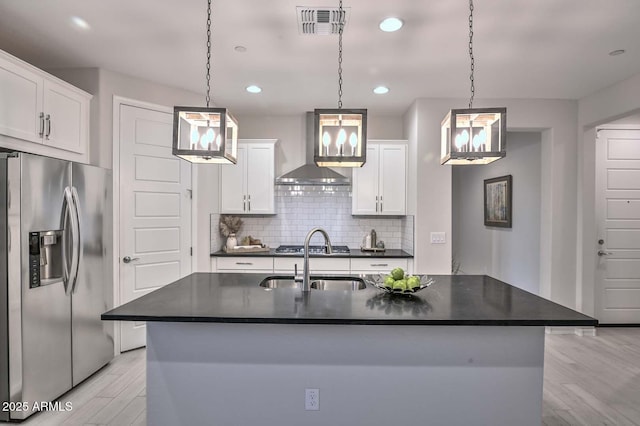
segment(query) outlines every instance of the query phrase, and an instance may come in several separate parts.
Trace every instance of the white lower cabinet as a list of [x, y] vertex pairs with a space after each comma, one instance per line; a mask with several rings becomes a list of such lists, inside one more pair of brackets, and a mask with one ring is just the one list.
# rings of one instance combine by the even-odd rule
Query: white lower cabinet
[[[311, 257], [309, 260], [310, 273], [350, 273], [350, 265], [349, 258], [321, 258]], [[302, 274], [304, 259], [301, 257], [285, 257], [281, 258], [274, 258], [274, 272], [285, 274], [294, 274], [295, 266], [297, 264], [298, 273]]]
[[273, 257], [258, 257], [238, 256], [236, 257], [216, 257], [216, 268], [217, 272], [258, 273], [269, 273], [273, 272]]
[[371, 273], [389, 273], [393, 268], [399, 267], [408, 272], [408, 259], [404, 258], [351, 258], [350, 273], [366, 274]]
[[[297, 265], [298, 274], [302, 274], [304, 260], [303, 257], [275, 257], [225, 256], [211, 258], [211, 272], [244, 273], [275, 273], [281, 275], [293, 275]], [[327, 258], [311, 257], [309, 263], [311, 274], [357, 274], [387, 273], [398, 266], [410, 274], [410, 264], [408, 258]]]

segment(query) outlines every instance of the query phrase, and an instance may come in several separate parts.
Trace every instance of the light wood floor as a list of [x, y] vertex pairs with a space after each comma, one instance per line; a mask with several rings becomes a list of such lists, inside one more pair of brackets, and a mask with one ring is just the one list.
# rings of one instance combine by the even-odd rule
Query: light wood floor
[[[599, 328], [597, 337], [582, 337], [571, 335], [546, 335], [543, 413], [543, 425], [584, 425], [588, 426], [603, 425], [640, 425], [640, 328]], [[78, 387], [59, 399], [63, 402], [72, 401], [73, 411], [60, 413], [43, 412], [31, 417], [22, 425], [118, 425], [145, 425], [145, 350], [141, 349], [122, 354], [99, 372]]]

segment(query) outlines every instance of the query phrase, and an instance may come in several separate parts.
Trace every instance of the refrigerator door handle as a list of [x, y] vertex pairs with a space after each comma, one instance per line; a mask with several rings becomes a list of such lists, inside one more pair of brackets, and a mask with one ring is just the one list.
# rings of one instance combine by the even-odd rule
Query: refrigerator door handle
[[62, 218], [61, 228], [62, 230], [62, 258], [63, 280], [64, 289], [66, 294], [69, 294], [69, 286], [70, 268], [68, 256], [68, 249], [69, 239], [67, 225], [69, 221], [71, 199], [68, 186], [66, 187], [63, 195]]
[[[78, 238], [79, 234], [79, 227], [75, 210], [73, 207], [74, 203], [72, 192], [70, 187], [65, 187], [64, 191], [63, 210], [63, 221], [62, 225], [63, 231], [63, 245], [62, 249], [63, 259], [63, 281], [66, 294], [71, 294], [75, 281], [74, 273], [77, 273], [78, 264], [78, 260], [75, 253], [79, 244]], [[67, 226], [69, 222], [71, 225], [71, 261], [70, 263], [68, 257], [69, 251], [69, 246]]]
[[73, 204], [73, 216], [75, 216], [76, 229], [75, 227], [76, 238], [72, 241], [74, 241], [72, 265], [76, 267], [71, 270], [73, 278], [71, 282], [72, 286], [70, 292], [74, 293], [76, 289], [80, 263], [82, 244], [82, 237], [80, 229], [80, 205], [78, 193], [76, 188], [72, 186], [71, 188], [71, 192]]

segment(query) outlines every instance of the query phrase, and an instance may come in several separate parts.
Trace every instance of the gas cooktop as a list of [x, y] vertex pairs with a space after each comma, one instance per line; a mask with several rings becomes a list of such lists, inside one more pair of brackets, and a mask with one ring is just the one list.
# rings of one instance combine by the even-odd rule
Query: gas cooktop
[[[304, 245], [281, 245], [275, 249], [275, 253], [290, 254], [304, 254]], [[309, 254], [326, 254], [326, 246], [322, 245], [313, 245], [309, 247]], [[348, 246], [332, 246], [333, 254], [346, 254], [350, 253]]]

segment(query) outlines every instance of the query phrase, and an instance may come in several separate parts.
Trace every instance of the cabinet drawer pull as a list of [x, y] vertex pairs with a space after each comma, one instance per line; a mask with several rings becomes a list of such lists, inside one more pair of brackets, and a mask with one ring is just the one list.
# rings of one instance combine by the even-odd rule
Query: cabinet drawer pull
[[377, 264], [370, 264], [370, 266], [375, 267], [387, 267], [388, 265], [388, 263], [379, 263]]
[[235, 262], [236, 265], [253, 265], [253, 263], [251, 262]]

